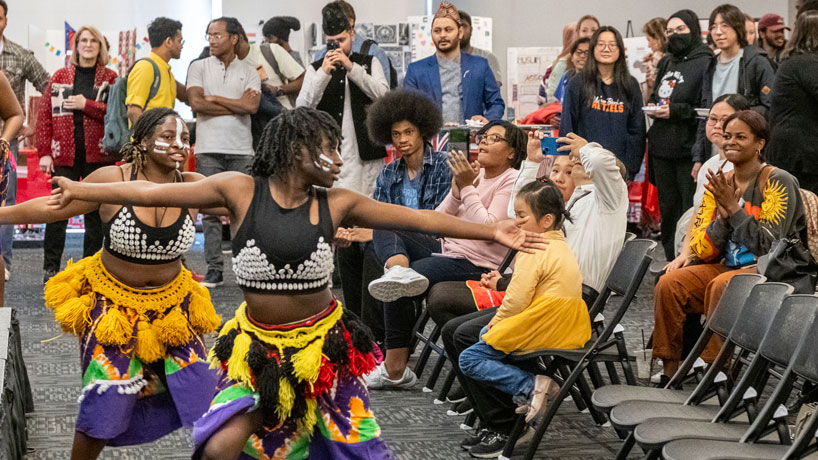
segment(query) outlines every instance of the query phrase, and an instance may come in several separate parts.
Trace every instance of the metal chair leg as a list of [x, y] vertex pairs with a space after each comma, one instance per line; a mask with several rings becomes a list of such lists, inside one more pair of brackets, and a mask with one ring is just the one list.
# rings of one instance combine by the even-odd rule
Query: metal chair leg
[[437, 398], [434, 402], [436, 404], [443, 404], [446, 400], [447, 396], [450, 391], [456, 377], [456, 374], [452, 368], [447, 374], [446, 378], [443, 385]]
[[[415, 366], [414, 371], [417, 376], [423, 375], [422, 374], [432, 350], [432, 345], [440, 335], [441, 329], [439, 326], [435, 326], [432, 332], [428, 338], [422, 338], [418, 337], [418, 340], [423, 341], [424, 345]], [[422, 332], [418, 332], [418, 335], [422, 336]]]
[[439, 356], [432, 371], [427, 380], [426, 384], [423, 389], [424, 392], [432, 392], [435, 386], [439, 376], [442, 370], [447, 359], [445, 353]]

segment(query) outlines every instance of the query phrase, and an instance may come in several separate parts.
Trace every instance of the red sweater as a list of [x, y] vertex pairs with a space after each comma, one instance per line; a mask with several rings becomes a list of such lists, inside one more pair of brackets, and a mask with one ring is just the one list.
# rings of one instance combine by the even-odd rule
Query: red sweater
[[[39, 157], [51, 156], [56, 166], [73, 166], [75, 155], [74, 126], [72, 110], [62, 115], [55, 115], [52, 110], [57, 103], [59, 95], [52, 92], [52, 85], [62, 85], [73, 86], [76, 69], [72, 63], [67, 67], [60, 69], [51, 77], [40, 101], [36, 132], [36, 143]], [[113, 84], [117, 76], [116, 71], [97, 65], [95, 73], [94, 84], [95, 100], [86, 99], [83, 122], [86, 163], [112, 164], [119, 160], [119, 156], [107, 155], [100, 149], [104, 132], [104, 117], [106, 112], [108, 87]]]

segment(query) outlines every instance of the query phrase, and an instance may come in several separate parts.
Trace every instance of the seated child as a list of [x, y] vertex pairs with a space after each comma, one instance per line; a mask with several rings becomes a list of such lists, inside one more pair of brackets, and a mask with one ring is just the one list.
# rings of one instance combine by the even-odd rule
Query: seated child
[[513, 396], [515, 401], [526, 414], [526, 421], [530, 422], [544, 414], [550, 399], [557, 395], [560, 387], [549, 377], [530, 373], [503, 361], [509, 354], [520, 350], [525, 351], [543, 348], [575, 348], [583, 346], [591, 337], [591, 325], [586, 305], [582, 298], [582, 278], [577, 262], [560, 229], [564, 219], [570, 219], [560, 191], [553, 182], [543, 179], [522, 188], [515, 201], [516, 219], [526, 219], [521, 228], [531, 231], [544, 232], [549, 241], [546, 249], [532, 254], [518, 254], [514, 274], [502, 303], [492, 320], [481, 332], [480, 341], [463, 351], [459, 358], [459, 366], [465, 376], [490, 385]]

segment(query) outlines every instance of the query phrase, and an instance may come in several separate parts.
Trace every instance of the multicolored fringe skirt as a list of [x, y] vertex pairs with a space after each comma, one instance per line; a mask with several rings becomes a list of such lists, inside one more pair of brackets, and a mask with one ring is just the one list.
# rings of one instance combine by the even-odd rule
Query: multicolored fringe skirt
[[245, 303], [237, 309], [235, 317], [225, 324], [209, 357], [212, 365], [222, 370], [222, 379], [210, 409], [194, 426], [195, 459], [199, 459], [208, 439], [233, 416], [260, 409], [264, 415], [263, 427], [249, 438], [240, 459], [392, 459], [391, 454], [379, 437], [380, 431], [371, 409], [367, 390], [362, 376], [376, 368], [372, 338], [368, 329], [353, 314], [345, 312], [336, 300], [332, 305], [317, 315], [294, 324], [271, 326], [258, 323], [247, 316]]
[[99, 253], [75, 263], [69, 263], [65, 270], [52, 277], [45, 287], [45, 305], [52, 309], [63, 330], [79, 335], [83, 378], [83, 384], [76, 430], [94, 438], [109, 440], [107, 445], [118, 446], [139, 444], [155, 440], [185, 425], [190, 426], [206, 411], [215, 392], [218, 377], [206, 361], [206, 348], [201, 335], [216, 330], [221, 321], [211, 304], [208, 290], [192, 280], [190, 272], [183, 268], [175, 279], [163, 287], [146, 290], [133, 289], [116, 279], [103, 267]]

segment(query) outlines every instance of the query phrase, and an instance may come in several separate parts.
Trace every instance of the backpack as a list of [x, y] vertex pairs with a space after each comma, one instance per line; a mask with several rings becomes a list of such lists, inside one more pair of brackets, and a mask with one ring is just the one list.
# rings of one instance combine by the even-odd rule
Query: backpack
[[[804, 207], [807, 226], [807, 241], [804, 243], [814, 260], [818, 261], [818, 196], [810, 190], [799, 188]], [[764, 167], [761, 173], [760, 180], [760, 184], [766, 184], [770, 174], [775, 167]]]
[[[389, 88], [394, 89], [398, 87], [398, 79], [397, 72], [392, 63], [388, 55], [387, 56], [387, 60], [389, 64]], [[359, 54], [364, 55], [369, 55], [369, 52], [372, 45], [377, 45], [376, 41], [370, 39], [366, 39], [362, 44], [361, 49]]]
[[285, 110], [276, 96], [267, 86], [262, 84], [261, 87], [261, 96], [257, 112], [251, 116], [251, 125], [252, 143], [254, 150], [257, 150], [261, 135], [269, 122]]
[[[129, 71], [125, 76], [117, 78], [110, 90], [106, 112], [104, 118], [104, 135], [102, 141], [102, 151], [109, 155], [117, 155], [125, 144], [130, 140], [131, 132], [127, 115], [127, 107], [126, 102]], [[153, 68], [153, 78], [148, 97], [143, 107], [143, 112], [148, 104], [157, 94], [161, 81], [161, 75], [157, 64], [148, 58], [138, 59], [135, 64], [144, 60], [150, 62]]]

